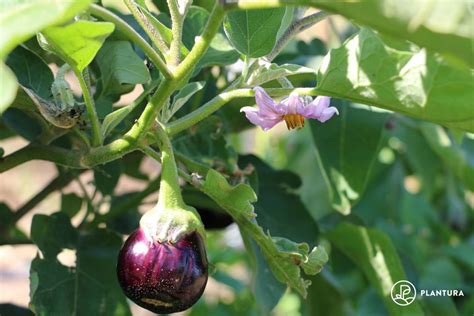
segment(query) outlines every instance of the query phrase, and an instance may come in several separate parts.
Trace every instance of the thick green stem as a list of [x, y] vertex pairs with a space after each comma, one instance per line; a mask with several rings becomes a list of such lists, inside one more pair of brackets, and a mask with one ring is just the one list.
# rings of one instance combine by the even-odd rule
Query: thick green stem
[[170, 12], [172, 23], [172, 32], [173, 36], [172, 41], [170, 47], [170, 51], [168, 61], [172, 69], [173, 69], [179, 64], [180, 60], [180, 50], [182, 42], [182, 37], [183, 25], [186, 12], [187, 8], [186, 7], [182, 15], [179, 11], [178, 5], [176, 0], [167, 0]]
[[90, 93], [89, 85], [87, 83], [83, 72], [81, 72], [75, 69], [74, 71], [77, 78], [80, 84], [83, 95], [84, 100], [91, 125], [92, 131], [92, 146], [98, 146], [102, 144], [102, 136], [100, 130], [100, 124], [95, 107], [94, 101]]
[[[198, 109], [175, 121], [170, 123], [166, 126], [166, 130], [169, 135], [174, 135], [198, 123], [212, 114], [234, 98], [249, 98], [254, 96], [254, 91], [251, 89], [238, 89], [222, 93], [206, 103]], [[275, 96], [275, 97], [288, 95], [293, 91], [301, 95], [305, 95], [314, 96], [319, 95], [318, 91], [314, 88], [298, 88], [294, 89], [278, 88], [274, 88], [266, 90], [270, 96]]]
[[142, 49], [145, 54], [149, 57], [152, 62], [163, 75], [165, 78], [169, 79], [173, 77], [169, 70], [164, 62], [155, 50], [148, 44], [146, 40], [141, 37], [131, 26], [115, 14], [104, 8], [94, 4], [92, 4], [89, 8], [90, 13], [95, 16], [107, 21], [114, 23], [117, 30], [121, 32], [126, 36], [139, 47]]
[[124, 0], [126, 5], [136, 20], [142, 28], [148, 35], [152, 41], [165, 57], [168, 53], [168, 48], [160, 34], [150, 22], [143, 13], [137, 5], [134, 0]]
[[161, 153], [161, 157], [157, 156], [157, 153], [149, 147], [144, 147], [143, 150], [146, 154], [151, 156], [155, 159], [161, 159], [162, 168], [161, 169], [161, 178], [159, 196], [157, 208], [162, 210], [173, 209], [185, 209], [186, 206], [182, 198], [176, 163], [171, 142], [165, 131], [160, 126], [156, 129]]

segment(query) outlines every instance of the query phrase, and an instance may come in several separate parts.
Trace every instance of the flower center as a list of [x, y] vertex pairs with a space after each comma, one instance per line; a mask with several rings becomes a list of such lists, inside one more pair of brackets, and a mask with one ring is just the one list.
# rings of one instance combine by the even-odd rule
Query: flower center
[[304, 127], [305, 121], [304, 117], [302, 115], [298, 114], [287, 114], [283, 116], [284, 121], [285, 120], [288, 130], [294, 129], [296, 128], [300, 128]]

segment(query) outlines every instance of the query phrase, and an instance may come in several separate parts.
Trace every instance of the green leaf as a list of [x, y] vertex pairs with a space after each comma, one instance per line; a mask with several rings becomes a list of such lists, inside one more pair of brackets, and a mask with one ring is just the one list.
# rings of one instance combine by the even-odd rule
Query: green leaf
[[472, 161], [468, 158], [467, 153], [462, 150], [461, 146], [453, 142], [445, 130], [439, 126], [428, 123], [420, 123], [420, 129], [423, 135], [432, 149], [445, 164], [448, 168], [452, 170], [456, 177], [464, 183], [469, 190], [474, 190], [474, 161]]
[[318, 160], [326, 182], [332, 202], [332, 206], [338, 211], [346, 215], [350, 213], [352, 207], [361, 197], [369, 180], [373, 164], [379, 153], [380, 145], [384, 135], [384, 129], [387, 113], [376, 112], [373, 108], [362, 106], [354, 106], [344, 101], [340, 102], [332, 100], [332, 104], [338, 107], [340, 114], [323, 124], [315, 121], [310, 121], [314, 143], [316, 147]]
[[8, 109], [3, 113], [2, 117], [4, 124], [20, 136], [30, 141], [34, 141], [41, 135], [42, 129], [41, 125], [24, 111], [12, 107]]
[[[255, 212], [257, 215], [258, 221], [263, 230], [277, 236], [285, 237], [295, 241], [313, 244], [319, 236], [319, 228], [300, 198], [296, 193], [301, 185], [301, 180], [297, 175], [287, 170], [275, 170], [255, 156], [251, 155], [239, 157], [239, 167], [244, 170], [250, 166], [255, 169], [255, 175], [257, 184], [255, 188], [259, 198], [255, 204]], [[291, 208], [291, 212], [287, 211]]]
[[105, 40], [114, 30], [114, 24], [109, 22], [96, 22], [81, 20], [63, 27], [50, 27], [46, 29], [41, 33], [47, 41], [48, 48], [66, 62], [75, 70], [82, 71], [91, 63]]
[[424, 315], [417, 300], [407, 306], [399, 306], [394, 303], [391, 298], [391, 287], [398, 281], [407, 279], [397, 253], [390, 239], [381, 231], [347, 223], [341, 223], [333, 229], [328, 232], [327, 236], [331, 243], [341, 251], [355, 263], [364, 273], [370, 282], [377, 290], [384, 302], [387, 309], [391, 315]]
[[97, 55], [97, 61], [100, 69], [102, 88], [101, 95], [104, 96], [113, 97], [132, 90], [134, 85], [148, 82], [150, 78], [149, 72], [144, 63], [137, 55], [128, 41], [107, 41], [100, 50]]
[[0, 114], [2, 114], [11, 104], [14, 100], [17, 92], [18, 86], [17, 80], [14, 73], [0, 60], [0, 75], [1, 73], [0, 80]]
[[[119, 287], [116, 276], [115, 269], [117, 254], [122, 243], [121, 239], [118, 235], [102, 229], [96, 229], [80, 234], [72, 227], [68, 217], [62, 213], [56, 213], [51, 216], [37, 215], [33, 218], [32, 231], [33, 240], [44, 254], [43, 260], [38, 256], [32, 261], [30, 273], [30, 306], [36, 315], [131, 315], [126, 300]], [[65, 267], [56, 258], [56, 254], [64, 247], [76, 249], [76, 257], [75, 268]]]
[[110, 195], [113, 193], [116, 186], [119, 180], [122, 170], [122, 165], [119, 159], [106, 164], [98, 166], [94, 171], [94, 179], [96, 187], [103, 195]]
[[341, 1], [307, 0], [302, 3], [340, 14], [358, 23], [369, 26], [378, 31], [397, 38], [410, 41], [435, 52], [440, 52], [457, 63], [474, 67], [474, 58], [472, 58], [472, 38], [474, 38], [474, 29], [472, 25], [473, 14], [470, 0], [452, 1], [439, 0], [429, 1], [394, 0], [361, 0], [353, 2]]
[[44, 61], [37, 55], [33, 52], [21, 46], [17, 46], [9, 55], [5, 63], [13, 70], [17, 77], [19, 83], [23, 86], [31, 90], [45, 100], [51, 100], [51, 88], [54, 78], [52, 71]]
[[175, 95], [171, 104], [168, 109], [164, 110], [162, 114], [162, 121], [166, 123], [182, 106], [186, 104], [186, 103], [192, 96], [198, 92], [203, 89], [206, 83], [204, 80], [199, 82], [192, 82], [187, 84]]
[[[309, 246], [303, 243], [299, 244], [283, 238], [273, 238], [266, 234], [256, 222], [252, 204], [256, 199], [256, 195], [250, 186], [241, 183], [233, 187], [229, 185], [226, 179], [218, 172], [210, 169], [204, 182], [194, 183], [199, 189], [210, 197], [221, 207], [231, 215], [242, 231], [253, 239], [258, 244], [274, 275], [281, 282], [287, 284], [303, 296], [307, 294], [306, 289], [310, 284], [301, 277], [301, 267], [307, 272], [319, 271], [321, 267], [325, 264], [328, 258], [326, 253], [322, 247], [316, 247], [310, 252]], [[309, 266], [305, 264], [311, 263]]]
[[[131, 112], [145, 100], [152, 88], [148, 88], [137, 98], [130, 104], [114, 111], [106, 115], [103, 122], [101, 126], [101, 132], [104, 138], [110, 134]], [[153, 87], [156, 85], [152, 84], [151, 86]]]
[[287, 64], [279, 65], [272, 63], [266, 63], [262, 65], [248, 77], [247, 84], [250, 86], [254, 86], [261, 85], [264, 83], [286, 77], [299, 74], [315, 74], [314, 70], [310, 68], [298, 65], [292, 64]]
[[321, 93], [394, 111], [420, 119], [432, 121], [453, 128], [474, 132], [474, 111], [472, 111], [474, 96], [474, 75], [467, 70], [453, 68], [444, 61], [440, 57], [415, 48], [408, 50], [389, 47], [374, 32], [367, 29], [362, 29], [359, 34], [349, 40], [340, 48], [331, 50], [323, 61], [318, 73], [318, 82], [317, 87]]
[[40, 214], [34, 216], [31, 227], [31, 239], [38, 247], [41, 251], [44, 257], [48, 259], [53, 259], [65, 248], [72, 249], [76, 246], [78, 237], [77, 233], [71, 225], [69, 217], [62, 213], [55, 213], [54, 215], [48, 216]]
[[0, 22], [0, 28], [2, 31], [2, 36], [0, 36], [0, 59], [2, 59], [13, 49], [19, 44], [25, 41], [36, 33], [49, 26], [63, 23], [71, 19], [78, 13], [88, 7], [92, 0], [63, 1], [61, 0], [32, 0], [28, 1], [2, 1], [1, 5]]
[[286, 12], [286, 8], [277, 8], [275, 9], [247, 10], [230, 12], [227, 16], [224, 23], [224, 29], [232, 45], [241, 53], [249, 57], [261, 57], [271, 52], [276, 42], [279, 30]]
[[70, 194], [65, 194], [61, 195], [61, 211], [68, 215], [71, 218], [79, 212], [81, 208], [83, 200], [82, 197], [80, 197], [73, 193], [68, 193]]

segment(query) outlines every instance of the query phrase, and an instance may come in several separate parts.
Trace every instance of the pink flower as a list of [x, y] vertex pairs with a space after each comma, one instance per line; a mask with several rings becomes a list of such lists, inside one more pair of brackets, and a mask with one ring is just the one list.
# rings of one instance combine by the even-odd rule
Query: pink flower
[[301, 128], [304, 126], [305, 118], [316, 119], [323, 123], [331, 118], [335, 114], [339, 114], [337, 108], [333, 107], [329, 107], [331, 97], [319, 96], [309, 103], [305, 102], [297, 93], [291, 93], [289, 97], [277, 103], [267, 94], [263, 88], [257, 86], [254, 89], [256, 102], [259, 108], [249, 107], [244, 107], [239, 111], [244, 112], [250, 122], [261, 127], [265, 131], [270, 129], [280, 122], [285, 121], [288, 129]]

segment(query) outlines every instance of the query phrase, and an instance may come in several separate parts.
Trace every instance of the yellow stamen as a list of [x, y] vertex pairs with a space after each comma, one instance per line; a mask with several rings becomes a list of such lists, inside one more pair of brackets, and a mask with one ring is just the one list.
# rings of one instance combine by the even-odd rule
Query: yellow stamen
[[286, 114], [288, 115], [284, 115], [283, 118], [285, 120], [288, 130], [294, 129], [296, 128], [300, 128], [304, 127], [305, 121], [304, 117], [302, 115], [298, 114]]

